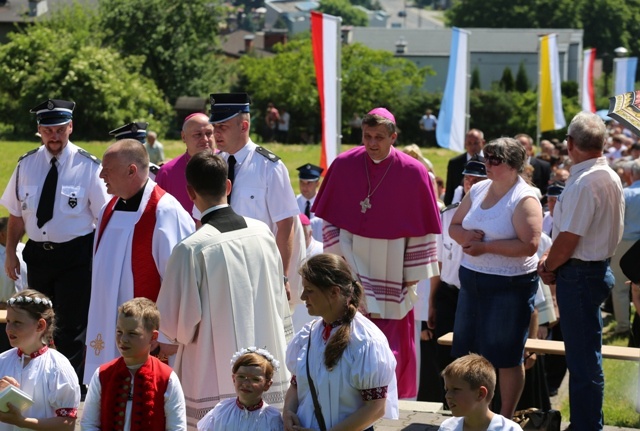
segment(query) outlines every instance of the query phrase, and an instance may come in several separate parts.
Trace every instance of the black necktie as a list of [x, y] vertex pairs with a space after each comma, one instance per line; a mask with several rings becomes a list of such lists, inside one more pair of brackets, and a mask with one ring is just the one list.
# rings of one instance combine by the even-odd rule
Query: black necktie
[[[230, 155], [228, 159], [228, 177], [233, 187], [233, 183], [235, 178], [235, 170], [236, 160], [234, 156]], [[230, 192], [227, 198], [228, 203], [230, 203], [231, 196]]]
[[306, 203], [305, 207], [305, 211], [304, 213], [309, 219], [311, 218], [310, 207], [310, 201], [307, 200]]
[[56, 165], [56, 159], [55, 157], [51, 159], [51, 167], [45, 179], [36, 214], [37, 218], [37, 225], [39, 229], [47, 222], [52, 219], [57, 185], [58, 177], [58, 171]]

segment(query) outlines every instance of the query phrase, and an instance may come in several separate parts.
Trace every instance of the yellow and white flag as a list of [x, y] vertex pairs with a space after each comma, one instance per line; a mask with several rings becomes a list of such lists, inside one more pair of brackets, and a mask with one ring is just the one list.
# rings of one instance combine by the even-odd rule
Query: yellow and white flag
[[562, 104], [557, 37], [556, 33], [540, 37], [539, 52], [540, 79], [539, 84], [539, 123], [541, 132], [560, 129], [566, 126], [566, 122], [563, 111]]

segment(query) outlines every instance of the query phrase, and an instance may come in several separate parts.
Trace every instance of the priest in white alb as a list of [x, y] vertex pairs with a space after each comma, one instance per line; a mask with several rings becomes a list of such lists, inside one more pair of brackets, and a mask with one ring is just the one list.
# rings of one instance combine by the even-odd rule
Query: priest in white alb
[[[283, 266], [275, 239], [268, 226], [261, 221], [237, 215], [227, 203], [227, 196], [231, 190], [231, 183], [227, 178], [227, 164], [221, 157], [207, 152], [201, 152], [192, 157], [186, 167], [187, 191], [201, 214], [202, 227], [175, 247], [170, 259], [157, 303], [161, 316], [160, 329], [168, 338], [180, 344], [174, 368], [182, 384], [186, 401], [188, 430], [196, 430], [196, 423], [222, 399], [236, 397], [231, 374], [230, 358], [241, 348], [252, 346], [265, 348], [279, 360], [284, 360], [287, 340], [292, 337], [290, 314], [283, 279]], [[282, 407], [290, 376], [284, 366], [273, 375], [273, 383], [262, 399], [271, 406]]]
[[331, 164], [311, 210], [325, 221], [323, 229], [324, 252], [343, 255], [365, 289], [365, 312], [387, 337], [398, 364], [396, 370], [399, 398], [411, 398], [417, 396], [417, 377], [413, 305], [417, 298], [416, 287], [418, 281], [438, 275], [435, 235], [441, 233], [441, 223], [434, 190], [425, 167], [416, 160], [392, 147], [398, 137], [394, 115], [385, 108], [376, 108], [364, 116], [362, 124], [362, 145], [339, 155]]
[[[137, 140], [125, 139], [116, 142], [109, 147], [103, 157], [100, 177], [105, 181], [108, 193], [114, 196], [103, 208], [99, 218], [94, 244], [91, 297], [86, 342], [85, 385], [99, 366], [119, 356], [115, 340], [117, 312], [118, 306], [135, 297], [144, 297], [156, 301], [169, 257], [174, 246], [196, 229], [191, 217], [174, 197], [167, 193], [149, 178], [149, 158], [145, 149]], [[164, 359], [177, 349], [166, 339], [161, 339], [160, 356]]]

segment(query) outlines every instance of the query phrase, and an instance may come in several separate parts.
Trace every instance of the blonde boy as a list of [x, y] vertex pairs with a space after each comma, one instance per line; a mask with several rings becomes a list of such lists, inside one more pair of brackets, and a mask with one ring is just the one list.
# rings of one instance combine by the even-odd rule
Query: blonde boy
[[495, 369], [488, 360], [478, 354], [470, 354], [457, 359], [447, 366], [442, 373], [445, 384], [445, 398], [454, 417], [445, 420], [438, 430], [443, 431], [522, 431], [521, 427], [514, 422], [498, 414], [494, 413], [488, 408], [493, 397], [496, 384], [496, 376]]
[[96, 430], [151, 431], [179, 431], [186, 430], [186, 419], [184, 395], [179, 380], [170, 367], [149, 354], [157, 341], [160, 316], [155, 304], [147, 298], [139, 297], [126, 302], [119, 307], [116, 328], [116, 341], [121, 357], [102, 365], [93, 375], [88, 391], [81, 422], [82, 431]]

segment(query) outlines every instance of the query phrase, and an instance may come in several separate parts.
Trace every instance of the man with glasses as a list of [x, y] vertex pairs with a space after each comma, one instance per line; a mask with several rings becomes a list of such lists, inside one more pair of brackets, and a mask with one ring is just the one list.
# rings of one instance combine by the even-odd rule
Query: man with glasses
[[604, 392], [604, 377], [602, 369], [602, 321], [599, 305], [610, 293], [614, 280], [609, 265], [610, 259], [622, 237], [625, 205], [621, 182], [617, 174], [609, 168], [603, 153], [606, 130], [604, 123], [596, 114], [581, 112], [574, 117], [568, 129], [567, 146], [570, 159], [573, 163], [567, 183], [555, 206], [553, 221], [553, 243], [549, 251], [539, 262], [538, 271], [546, 285], [556, 283], [556, 296], [561, 316], [560, 323], [565, 342], [566, 360], [570, 375], [569, 391], [570, 395], [571, 429], [583, 431], [603, 430], [602, 408]]
[[214, 148], [214, 128], [209, 122], [209, 117], [202, 113], [195, 113], [186, 117], [182, 127], [181, 137], [186, 147], [185, 153], [178, 157], [164, 164], [159, 170], [155, 178], [156, 183], [163, 189], [175, 197], [189, 214], [193, 213], [194, 206], [188, 195], [185, 176], [186, 166], [191, 157], [202, 151], [207, 151], [212, 152]]
[[22, 254], [28, 269], [28, 286], [48, 296], [53, 301], [57, 328], [54, 337], [56, 348], [68, 358], [82, 382], [84, 347], [91, 288], [91, 268], [93, 240], [97, 217], [108, 198], [105, 185], [98, 176], [101, 168], [99, 159], [68, 141], [73, 129], [72, 115], [76, 103], [64, 100], [50, 99], [29, 111], [36, 114], [42, 145], [30, 151], [21, 157], [0, 201], [10, 212], [7, 237], [5, 271], [10, 278], [16, 280], [20, 272], [20, 265], [16, 253], [16, 246], [25, 232], [29, 238]]

